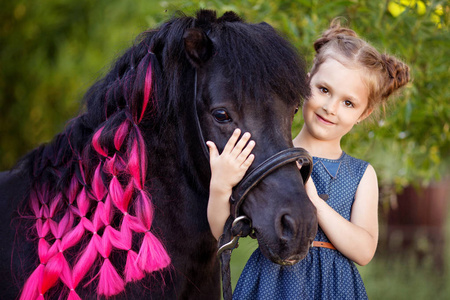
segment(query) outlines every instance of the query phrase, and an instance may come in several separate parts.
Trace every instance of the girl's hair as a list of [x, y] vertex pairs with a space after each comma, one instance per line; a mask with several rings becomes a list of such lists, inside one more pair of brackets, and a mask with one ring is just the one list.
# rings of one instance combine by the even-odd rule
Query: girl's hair
[[390, 95], [410, 81], [409, 67], [404, 63], [392, 56], [385, 54], [381, 54], [372, 46], [362, 39], [352, 30], [341, 26], [340, 21], [337, 17], [331, 23], [329, 28], [324, 32], [320, 38], [315, 41], [314, 46], [316, 53], [310, 75], [311, 78], [318, 70], [321, 64], [328, 58], [332, 58], [349, 67], [363, 68], [364, 80], [369, 90], [368, 105], [365, 111], [369, 111], [381, 104], [384, 105]]

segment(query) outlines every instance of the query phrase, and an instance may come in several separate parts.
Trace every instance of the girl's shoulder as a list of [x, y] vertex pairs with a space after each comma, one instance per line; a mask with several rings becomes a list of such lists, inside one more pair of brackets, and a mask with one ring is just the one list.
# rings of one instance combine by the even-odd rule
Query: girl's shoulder
[[369, 163], [368, 162], [358, 158], [349, 155], [345, 153], [343, 155], [343, 163], [345, 167], [349, 173], [354, 175], [358, 180], [359, 181], [362, 177], [366, 171], [369, 165]]
[[347, 162], [348, 163], [355, 166], [363, 166], [367, 167], [369, 164], [368, 162], [358, 158], [352, 156], [344, 152], [341, 158], [342, 160]]

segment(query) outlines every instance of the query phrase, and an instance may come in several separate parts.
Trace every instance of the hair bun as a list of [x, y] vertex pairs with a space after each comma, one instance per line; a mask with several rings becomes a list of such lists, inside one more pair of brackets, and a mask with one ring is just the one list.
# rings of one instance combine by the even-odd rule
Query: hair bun
[[323, 31], [322, 37], [316, 40], [314, 44], [314, 48], [317, 54], [322, 47], [324, 45], [334, 39], [344, 39], [347, 37], [356, 37], [358, 36], [355, 31], [352, 30], [348, 28], [342, 27], [341, 28], [340, 20], [339, 18], [335, 18], [331, 23], [329, 28], [324, 32]]
[[408, 66], [395, 58], [390, 56], [386, 54], [382, 54], [381, 57], [382, 61], [389, 76], [388, 84], [387, 85], [383, 96], [386, 98], [398, 89], [403, 86], [407, 84], [410, 80], [410, 70]]

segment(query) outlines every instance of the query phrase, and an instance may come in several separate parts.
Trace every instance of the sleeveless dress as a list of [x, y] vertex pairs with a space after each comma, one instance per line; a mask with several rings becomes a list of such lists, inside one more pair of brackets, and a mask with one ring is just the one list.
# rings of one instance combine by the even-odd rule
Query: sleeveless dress
[[[258, 247], [249, 259], [239, 279], [234, 292], [233, 299], [239, 300], [262, 299], [353, 299], [367, 299], [365, 288], [359, 273], [354, 263], [336, 250], [326, 248], [312, 247], [304, 259], [292, 266], [283, 266], [273, 263], [264, 256]], [[356, 191], [368, 163], [350, 156], [343, 152], [340, 158], [335, 160], [313, 157], [314, 166], [311, 177], [315, 184], [319, 195], [325, 194], [329, 196], [327, 202], [330, 206], [349, 221]], [[320, 227], [314, 240], [325, 242], [330, 242]]]

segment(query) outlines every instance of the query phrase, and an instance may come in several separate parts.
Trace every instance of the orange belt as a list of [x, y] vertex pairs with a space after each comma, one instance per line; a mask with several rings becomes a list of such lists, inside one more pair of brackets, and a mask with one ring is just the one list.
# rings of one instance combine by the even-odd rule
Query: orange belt
[[312, 246], [315, 247], [320, 247], [336, 250], [336, 249], [333, 245], [333, 244], [326, 242], [317, 241], [313, 241]]

